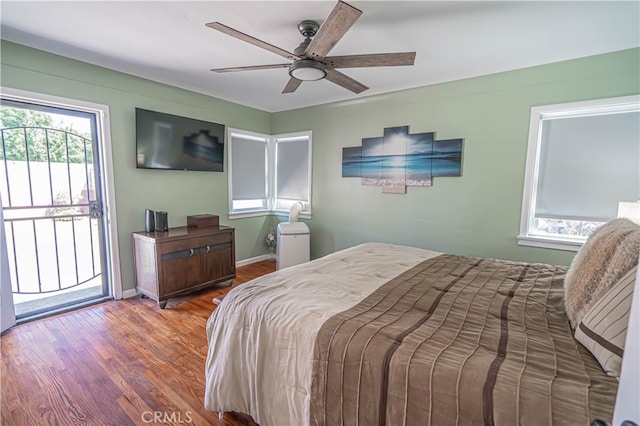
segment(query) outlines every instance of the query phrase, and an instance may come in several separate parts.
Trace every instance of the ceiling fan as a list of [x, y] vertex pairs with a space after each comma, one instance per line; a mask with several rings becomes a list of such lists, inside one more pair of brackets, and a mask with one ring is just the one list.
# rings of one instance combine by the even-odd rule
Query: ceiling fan
[[321, 26], [316, 21], [304, 20], [298, 24], [298, 29], [305, 39], [292, 53], [229, 27], [219, 22], [206, 23], [206, 26], [274, 53], [294, 62], [286, 63], [211, 69], [218, 73], [281, 68], [288, 68], [290, 78], [281, 93], [293, 93], [303, 81], [309, 81], [326, 79], [357, 94], [366, 91], [368, 87], [338, 71], [338, 68], [397, 66], [413, 65], [416, 53], [412, 52], [368, 54], [337, 56], [326, 56], [360, 16], [362, 11], [340, 0]]

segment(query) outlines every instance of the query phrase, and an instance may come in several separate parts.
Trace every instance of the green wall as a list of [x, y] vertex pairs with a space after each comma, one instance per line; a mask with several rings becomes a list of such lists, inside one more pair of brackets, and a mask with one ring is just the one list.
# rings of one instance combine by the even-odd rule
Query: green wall
[[[519, 225], [530, 110], [532, 106], [627, 95], [640, 93], [640, 49], [635, 49], [376, 96], [355, 96], [352, 100], [273, 114], [14, 44], [2, 40], [0, 82], [3, 86], [109, 105], [123, 289], [134, 289], [131, 233], [144, 228], [144, 208], [169, 211], [170, 226], [183, 226], [188, 214], [209, 213], [220, 214], [221, 222], [236, 227], [237, 260], [243, 260], [268, 253], [263, 241], [267, 232], [275, 227], [276, 218], [264, 217], [228, 220], [227, 173], [139, 170], [135, 166], [134, 111], [137, 107], [221, 123], [231, 127], [272, 134], [308, 130], [313, 130], [313, 218], [307, 222], [311, 228], [312, 254], [313, 258], [365, 241], [385, 241], [422, 247], [445, 252], [528, 261], [568, 264], [575, 253], [519, 246], [515, 243]], [[439, 139], [464, 137], [463, 177], [435, 178], [432, 188], [409, 187], [406, 195], [382, 194], [379, 187], [362, 186], [357, 178], [341, 178], [341, 147], [360, 145], [363, 137], [382, 136], [383, 128], [409, 124], [411, 133], [435, 131]]]
[[[535, 262], [568, 264], [576, 253], [557, 250], [518, 246], [516, 240], [519, 228], [531, 106], [578, 101], [635, 94], [640, 93], [639, 48], [624, 51], [369, 97], [356, 97], [352, 100], [273, 114], [272, 129], [274, 133], [313, 130], [313, 218], [308, 223], [311, 229], [312, 257], [316, 257], [359, 243], [372, 240], [405, 244], [445, 252]], [[380, 187], [362, 186], [358, 178], [341, 178], [342, 147], [361, 145], [362, 138], [382, 136], [383, 128], [410, 125], [410, 133], [435, 131], [437, 139], [464, 138], [463, 177], [434, 178], [433, 187], [408, 187], [406, 195], [382, 194]]]
[[7, 87], [108, 105], [110, 114], [110, 126], [112, 148], [122, 282], [124, 291], [134, 288], [131, 232], [144, 230], [144, 208], [168, 211], [170, 226], [185, 226], [187, 215], [205, 213], [219, 214], [222, 223], [236, 227], [236, 253], [238, 261], [269, 253], [262, 240], [268, 231], [269, 219], [262, 217], [229, 221], [227, 217], [228, 207], [227, 173], [174, 171], [137, 169], [135, 161], [135, 122], [134, 111], [136, 107], [220, 123], [257, 132], [270, 133], [271, 115], [262, 111], [88, 64], [8, 42], [2, 40], [0, 85]]

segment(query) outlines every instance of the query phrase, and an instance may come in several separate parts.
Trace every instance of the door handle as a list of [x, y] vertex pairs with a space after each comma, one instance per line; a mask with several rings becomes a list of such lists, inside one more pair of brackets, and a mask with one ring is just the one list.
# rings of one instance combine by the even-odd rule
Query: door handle
[[103, 214], [102, 207], [101, 203], [98, 201], [90, 201], [89, 204], [89, 213], [91, 217], [97, 218], [102, 217]]

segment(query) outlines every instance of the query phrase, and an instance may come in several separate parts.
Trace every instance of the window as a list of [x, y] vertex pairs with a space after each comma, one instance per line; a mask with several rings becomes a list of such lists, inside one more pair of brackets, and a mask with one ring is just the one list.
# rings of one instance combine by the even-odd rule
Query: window
[[302, 135], [283, 135], [274, 137], [275, 151], [275, 181], [274, 210], [288, 212], [292, 205], [296, 202], [301, 202], [305, 205], [310, 203], [310, 184], [311, 180], [310, 169], [311, 160], [310, 141], [310, 134]]
[[268, 138], [263, 136], [246, 132], [240, 133], [232, 129], [228, 129], [229, 153], [229, 175], [230, 213], [257, 212], [264, 212], [269, 210], [268, 161]]
[[228, 128], [229, 149], [229, 197], [230, 203], [229, 214], [230, 218], [246, 217], [274, 213], [287, 215], [293, 203], [300, 202], [305, 206], [299, 217], [309, 218], [311, 214], [311, 132], [305, 132], [271, 136]]
[[518, 244], [577, 251], [592, 231], [602, 224], [617, 216], [619, 203], [640, 200], [640, 96], [631, 96], [584, 102], [536, 107], [532, 108], [520, 234], [518, 238]]

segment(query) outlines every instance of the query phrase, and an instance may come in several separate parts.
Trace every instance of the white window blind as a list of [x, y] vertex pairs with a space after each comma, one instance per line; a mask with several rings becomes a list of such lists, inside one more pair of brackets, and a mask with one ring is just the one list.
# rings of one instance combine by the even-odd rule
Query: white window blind
[[276, 208], [283, 209], [288, 209], [293, 202], [300, 201], [304, 203], [308, 202], [309, 198], [310, 187], [309, 136], [275, 139], [276, 153]]
[[616, 217], [621, 203], [640, 201], [640, 96], [633, 96], [535, 107], [531, 108], [531, 116], [520, 233], [518, 237], [518, 244], [569, 250], [577, 250], [591, 233], [600, 225]]
[[268, 173], [267, 139], [236, 133], [230, 133], [230, 183], [230, 189], [231, 211], [251, 209], [255, 210], [266, 209], [268, 205]]
[[616, 217], [619, 201], [640, 200], [640, 112], [629, 112], [625, 113], [543, 120], [541, 142], [535, 216], [562, 219], [598, 221], [604, 222]]

